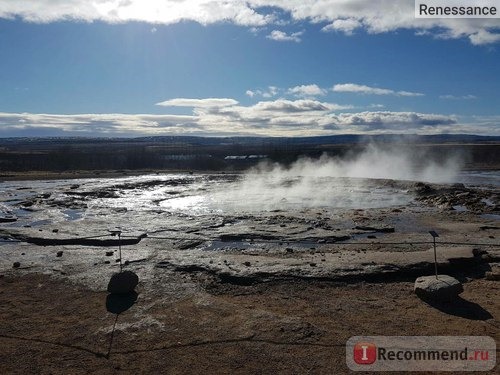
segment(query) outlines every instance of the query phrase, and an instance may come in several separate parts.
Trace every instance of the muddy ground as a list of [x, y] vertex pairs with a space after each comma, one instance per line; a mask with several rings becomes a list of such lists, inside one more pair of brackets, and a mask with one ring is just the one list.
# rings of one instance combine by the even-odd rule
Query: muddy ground
[[[161, 184], [177, 194], [184, 180], [152, 181], [129, 184], [119, 183], [103, 186], [69, 183], [47, 189], [12, 187], [3, 204], [19, 214], [15, 221], [1, 223], [0, 270], [0, 373], [70, 373], [269, 374], [347, 374], [344, 343], [354, 335], [487, 335], [500, 340], [500, 305], [498, 275], [500, 226], [497, 188], [471, 188], [459, 185], [440, 186], [415, 183], [378, 182], [398, 195], [403, 190], [412, 197], [408, 204], [368, 209], [345, 209], [311, 208], [299, 210], [271, 210], [259, 213], [211, 213], [191, 215], [143, 205], [125, 208], [119, 203], [125, 191], [143, 191]], [[451, 303], [426, 303], [413, 294], [414, 278], [435, 272], [429, 229], [438, 231], [438, 270], [455, 276], [465, 283], [463, 297]], [[122, 298], [111, 297], [105, 290], [111, 275], [119, 270], [119, 242], [122, 246], [122, 266], [139, 274], [137, 294]], [[127, 229], [120, 238], [106, 231], [119, 219]]]

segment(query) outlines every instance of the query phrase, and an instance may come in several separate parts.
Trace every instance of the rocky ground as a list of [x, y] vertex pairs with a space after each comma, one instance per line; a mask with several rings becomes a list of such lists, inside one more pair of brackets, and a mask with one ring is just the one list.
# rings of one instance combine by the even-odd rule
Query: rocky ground
[[[147, 189], [159, 181], [94, 189], [69, 181], [57, 195], [50, 188], [25, 195], [22, 189], [3, 201], [5, 206], [22, 208], [22, 215], [1, 224], [0, 269], [0, 373], [283, 373], [346, 374], [345, 341], [356, 335], [487, 335], [500, 339], [500, 306], [498, 278], [499, 253], [499, 189], [472, 188], [461, 185], [433, 185], [380, 181], [386, 187], [406, 190], [412, 197], [411, 203], [383, 208], [333, 210], [325, 208], [311, 208], [295, 211], [277, 209], [260, 213], [187, 215], [150, 207], [144, 212], [109, 203], [119, 201], [124, 191]], [[433, 252], [429, 230], [438, 231], [438, 271], [458, 277], [465, 284], [462, 298], [445, 304], [423, 302], [412, 293], [415, 277], [434, 273]], [[119, 244], [121, 244], [123, 268], [137, 273], [140, 279], [136, 294], [120, 300], [107, 294], [106, 287], [111, 275], [119, 269]], [[63, 210], [85, 211], [87, 216], [61, 219]], [[119, 238], [108, 231], [120, 216], [123, 235]], [[179, 180], [164, 187], [174, 194], [184, 181]], [[148, 220], [134, 220], [140, 214]]]

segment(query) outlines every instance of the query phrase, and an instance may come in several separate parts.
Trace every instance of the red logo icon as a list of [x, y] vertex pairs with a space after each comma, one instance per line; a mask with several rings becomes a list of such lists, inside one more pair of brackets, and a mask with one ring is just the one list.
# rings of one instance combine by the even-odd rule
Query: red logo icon
[[354, 362], [358, 364], [365, 365], [373, 364], [376, 360], [376, 346], [371, 343], [362, 342], [355, 344], [353, 352]]

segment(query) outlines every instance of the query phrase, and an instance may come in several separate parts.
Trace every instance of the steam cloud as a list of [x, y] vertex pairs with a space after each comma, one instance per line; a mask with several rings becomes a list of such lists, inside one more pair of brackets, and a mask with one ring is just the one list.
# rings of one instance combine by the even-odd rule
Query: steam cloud
[[279, 164], [263, 163], [248, 172], [233, 188], [215, 194], [212, 198], [214, 202], [225, 202], [237, 209], [247, 211], [316, 207], [357, 208], [372, 208], [406, 204], [412, 199], [399, 185], [374, 179], [421, 181], [436, 183], [449, 183], [454, 181], [460, 169], [460, 158], [451, 156], [439, 162], [424, 152], [415, 152], [414, 148], [410, 151], [402, 146], [394, 146], [368, 145], [362, 152], [342, 158], [334, 158], [324, 155], [318, 159], [302, 158], [288, 167]]

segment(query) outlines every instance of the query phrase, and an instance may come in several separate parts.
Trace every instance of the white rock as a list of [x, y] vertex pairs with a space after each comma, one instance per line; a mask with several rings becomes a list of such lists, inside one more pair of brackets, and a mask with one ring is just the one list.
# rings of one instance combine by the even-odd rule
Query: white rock
[[461, 293], [463, 292], [463, 285], [456, 279], [447, 275], [438, 275], [437, 280], [435, 275], [431, 276], [423, 276], [416, 279], [414, 289], [415, 293], [421, 298], [425, 299], [444, 300], [451, 300], [457, 297]]

